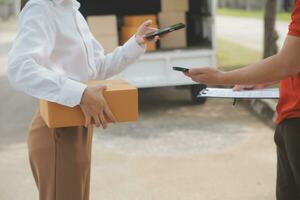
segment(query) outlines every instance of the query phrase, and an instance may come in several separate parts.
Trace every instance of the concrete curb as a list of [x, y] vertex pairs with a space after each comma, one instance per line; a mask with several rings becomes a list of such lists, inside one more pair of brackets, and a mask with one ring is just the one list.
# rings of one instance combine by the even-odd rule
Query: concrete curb
[[243, 100], [242, 102], [242, 106], [243, 105], [248, 109], [262, 120], [269, 126], [274, 129], [275, 129], [276, 125], [275, 123], [276, 117], [277, 116], [276, 109], [277, 101], [275, 100]]

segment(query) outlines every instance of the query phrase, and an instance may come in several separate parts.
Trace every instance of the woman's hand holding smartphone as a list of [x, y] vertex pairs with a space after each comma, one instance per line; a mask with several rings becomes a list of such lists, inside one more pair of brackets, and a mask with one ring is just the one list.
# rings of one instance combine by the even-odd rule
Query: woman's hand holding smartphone
[[145, 38], [146, 35], [153, 32], [157, 31], [159, 29], [151, 27], [152, 23], [152, 20], [147, 20], [139, 27], [136, 34], [135, 35], [136, 40], [139, 45], [143, 45], [147, 43], [148, 42], [152, 42], [156, 43], [160, 38], [161, 37], [157, 36], [149, 40]]
[[181, 23], [175, 24], [171, 26], [161, 29], [152, 28], [151, 26], [152, 22], [151, 20], [148, 20], [142, 24], [139, 28], [135, 36], [137, 41], [140, 45], [144, 44], [147, 42], [152, 42], [156, 43], [159, 39], [165, 35], [174, 31], [182, 29], [186, 27], [185, 24]]

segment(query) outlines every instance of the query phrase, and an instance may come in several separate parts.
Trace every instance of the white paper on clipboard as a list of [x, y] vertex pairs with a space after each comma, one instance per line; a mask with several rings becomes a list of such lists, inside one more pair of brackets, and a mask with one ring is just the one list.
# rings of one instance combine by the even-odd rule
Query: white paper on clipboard
[[199, 92], [198, 98], [223, 98], [242, 99], [279, 99], [279, 88], [272, 88], [255, 90], [251, 90], [235, 91], [231, 89], [225, 88], [227, 89], [221, 88], [207, 88]]

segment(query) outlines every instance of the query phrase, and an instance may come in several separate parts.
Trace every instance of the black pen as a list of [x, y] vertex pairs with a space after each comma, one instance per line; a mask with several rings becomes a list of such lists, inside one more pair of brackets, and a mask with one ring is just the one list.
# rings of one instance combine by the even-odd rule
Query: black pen
[[235, 106], [237, 102], [237, 99], [235, 97], [233, 101], [233, 106]]

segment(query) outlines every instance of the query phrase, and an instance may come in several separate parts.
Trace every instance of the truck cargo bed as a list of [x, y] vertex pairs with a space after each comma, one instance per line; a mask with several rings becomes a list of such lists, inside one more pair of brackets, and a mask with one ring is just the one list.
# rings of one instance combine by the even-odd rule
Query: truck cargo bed
[[166, 51], [160, 51], [156, 52], [148, 53], [143, 56], [135, 63], [131, 65], [119, 75], [114, 77], [114, 79], [122, 79], [127, 81], [139, 88], [160, 87], [168, 86], [191, 85], [196, 83], [185, 77], [182, 73], [172, 70], [172, 66], [179, 66], [188, 68], [197, 67], [212, 67], [216, 66], [216, 54], [215, 50], [208, 48], [207, 49], [203, 48], [199, 49], [194, 48], [192, 49], [185, 49]]

